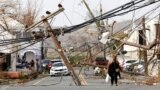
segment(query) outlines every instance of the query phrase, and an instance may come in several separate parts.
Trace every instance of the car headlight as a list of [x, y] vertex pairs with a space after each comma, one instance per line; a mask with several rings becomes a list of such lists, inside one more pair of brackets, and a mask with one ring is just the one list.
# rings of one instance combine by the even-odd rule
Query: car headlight
[[62, 69], [66, 71], [69, 69], [65, 68], [66, 69]]
[[50, 69], [53, 71], [55, 71], [55, 69], [53, 68]]

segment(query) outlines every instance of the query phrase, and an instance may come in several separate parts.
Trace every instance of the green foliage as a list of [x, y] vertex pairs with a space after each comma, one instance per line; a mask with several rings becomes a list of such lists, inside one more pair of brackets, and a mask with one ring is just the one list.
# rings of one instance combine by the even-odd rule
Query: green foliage
[[86, 56], [81, 55], [78, 55], [74, 56], [70, 56], [70, 60], [69, 58], [71, 64], [76, 64], [76, 63], [81, 61], [86, 58], [84, 57]]
[[118, 33], [113, 36], [120, 39], [125, 39], [123, 38], [128, 37], [128, 34], [122, 33]]

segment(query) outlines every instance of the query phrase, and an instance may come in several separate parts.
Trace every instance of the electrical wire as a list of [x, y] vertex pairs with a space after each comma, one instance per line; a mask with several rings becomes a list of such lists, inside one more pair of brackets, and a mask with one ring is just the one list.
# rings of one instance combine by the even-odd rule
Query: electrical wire
[[[158, 7], [159, 9], [159, 6]], [[156, 8], [157, 10], [157, 7]], [[132, 33], [133, 33], [133, 32], [132, 31]], [[131, 34], [130, 33], [130, 35], [131, 35]], [[129, 36], [128, 35], [128, 37], [129, 37]], [[127, 40], [126, 39], [126, 41], [127, 41]], [[122, 44], [123, 46], [123, 43]], [[121, 46], [121, 45], [120, 44], [120, 46]]]
[[[152, 10], [147, 12], [143, 15], [134, 21], [136, 22], [144, 16], [145, 16], [150, 13], [156, 10], [159, 8], [160, 8], [160, 5], [159, 5]], [[124, 30], [130, 26], [132, 24], [129, 24], [127, 25], [121, 29], [117, 32], [112, 35], [114, 35]], [[140, 25], [140, 23], [138, 23], [137, 26], [134, 27], [134, 29], [138, 28]], [[148, 18], [150, 16], [148, 15], [146, 18]], [[153, 14], [154, 13], [152, 13], [152, 14]]]
[[[130, 2], [129, 4], [131, 4]], [[82, 23], [81, 25], [83, 25]], [[132, 1], [132, 3], [133, 3], [133, 2]], [[125, 5], [126, 5], [126, 4], [125, 3]], [[125, 8], [126, 8], [126, 7], [125, 6]], [[127, 8], [128, 8], [128, 7], [127, 6]], [[139, 8], [140, 8], [140, 7], [139, 6]], [[135, 10], [135, 9], [134, 8], [134, 10]], [[118, 11], [119, 11], [119, 10], [118, 9]], [[128, 11], [127, 10], [127, 12], [128, 12]], [[114, 16], [114, 15], [113, 14], [113, 16]], [[79, 26], [80, 26], [80, 25], [79, 24]]]
[[[138, 2], [133, 1], [135, 2], [132, 1], [121, 6], [112, 10], [101, 15], [96, 17], [93, 19], [87, 21], [83, 23], [76, 25], [66, 28], [64, 28], [64, 33], [69, 33], [79, 29], [92, 23], [93, 23], [96, 18], [97, 21], [102, 20], [108, 18], [115, 17], [116, 16], [123, 15], [132, 11], [135, 10], [148, 6], [157, 2], [159, 2], [159, 0], [152, 3], [145, 4], [141, 6], [137, 7], [134, 9], [124, 11], [120, 13], [119, 14], [118, 11], [119, 12], [123, 10], [127, 9], [132, 6], [142, 2], [145, 0], [142, 0], [138, 1], [136, 0]], [[117, 15], [116, 13], [117, 13], [118, 13]]]
[[64, 1], [62, 0], [58, 3], [60, 4]]
[[12, 49], [16, 47], [19, 47], [24, 45], [31, 44], [29, 42], [25, 42], [25, 43], [18, 45], [6, 48], [0, 49], [0, 53], [1, 52], [4, 50]]
[[0, 46], [4, 46], [13, 44], [23, 42], [34, 40], [35, 39], [27, 38], [24, 38], [20, 39], [15, 39], [5, 40], [1, 40], [0, 45]]
[[25, 46], [24, 47], [11, 52], [6, 54], [7, 55], [0, 56], [2, 58], [10, 54], [13, 54], [14, 53], [22, 50], [35, 44], [42, 41], [43, 40], [47, 39], [46, 38], [44, 39], [39, 39], [34, 42], [30, 43], [29, 45]]
[[[125, 14], [123, 13], [128, 13], [128, 11], [125, 12], [117, 14], [118, 15]], [[87, 24], [84, 24], [86, 25], [91, 22], [92, 21], [88, 22], [87, 23]], [[115, 16], [117, 15], [112, 15]], [[104, 18], [106, 18], [105, 16]], [[126, 7], [125, 6], [125, 8], [126, 8]], [[84, 26], [85, 25], [83, 25], [83, 26]], [[81, 27], [81, 26], [80, 25], [80, 27]]]
[[71, 21], [65, 12], [63, 12], [65, 16], [71, 25], [73, 25]]

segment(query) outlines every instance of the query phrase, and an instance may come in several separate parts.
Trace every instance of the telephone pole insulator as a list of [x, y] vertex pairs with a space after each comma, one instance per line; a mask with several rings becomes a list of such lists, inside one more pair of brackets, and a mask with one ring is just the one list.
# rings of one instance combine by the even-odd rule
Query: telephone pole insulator
[[46, 14], [51, 14], [51, 12], [50, 11], [46, 11]]
[[58, 7], [60, 8], [64, 7], [60, 4], [58, 4]]

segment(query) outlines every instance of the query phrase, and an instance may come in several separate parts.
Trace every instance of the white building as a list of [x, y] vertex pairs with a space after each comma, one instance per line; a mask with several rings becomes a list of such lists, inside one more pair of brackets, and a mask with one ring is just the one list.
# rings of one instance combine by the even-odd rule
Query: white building
[[[42, 42], [37, 42], [39, 43], [35, 43], [35, 44], [28, 47], [20, 51], [19, 52], [20, 58], [26, 57], [25, 58], [25, 60], [29, 62], [33, 59], [33, 60], [37, 61], [35, 60], [37, 59], [41, 60], [41, 52]], [[21, 32], [21, 38], [31, 37], [31, 33]], [[42, 28], [37, 27], [39, 28], [35, 28], [34, 30], [31, 31], [38, 31]], [[29, 43], [27, 44], [26, 44], [20, 47], [23, 48], [27, 46], [31, 44]], [[22, 42], [22, 44], [25, 43], [27, 42]]]
[[[4, 45], [5, 44], [1, 42], [3, 41], [6, 40], [22, 38], [26, 38], [26, 37], [31, 34], [29, 34], [24, 31], [25, 30], [24, 25], [13, 19], [7, 16], [5, 16], [1, 15], [0, 18], [0, 37], [1, 43], [0, 44], [4, 44], [2, 45], [0, 45], [0, 53], [3, 53], [5, 56], [5, 54], [9, 54], [10, 56], [10, 60], [8, 61], [4, 60], [8, 63], [9, 63], [11, 70], [15, 71], [16, 69], [17, 60], [17, 56], [19, 55], [21, 59], [24, 55], [25, 56], [25, 60], [29, 62], [33, 59], [34, 60], [39, 59], [40, 61], [41, 57], [41, 42], [35, 44], [28, 47], [24, 49], [21, 48], [25, 48], [23, 47], [27, 46], [31, 43], [30, 42], [27, 44], [23, 44], [26, 42], [20, 42], [20, 43]], [[39, 29], [40, 28], [36, 28], [32, 31], [38, 31]], [[18, 52], [13, 52], [16, 51], [17, 51], [17, 49], [23, 49]], [[14, 47], [17, 46], [19, 47]]]
[[[16, 67], [16, 53], [11, 53], [13, 52], [15, 48], [12, 48], [16, 45], [14, 44], [7, 44], [3, 41], [6, 40], [14, 39], [17, 37], [12, 33], [19, 31], [21, 28], [22, 30], [24, 26], [22, 24], [11, 18], [2, 14], [1, 16], [0, 14], [0, 38], [1, 42], [0, 51], [2, 54], [6, 56], [7, 57], [3, 59], [2, 62], [6, 62], [8, 66], [9, 66], [13, 69], [11, 70], [16, 70], [15, 65]], [[9, 57], [11, 58], [6, 58]]]
[[[154, 19], [148, 23], [146, 23], [146, 39], [147, 37], [146, 41], [147, 45], [148, 45], [154, 41], [156, 37], [156, 24], [158, 23], [157, 19]], [[124, 51], [125, 49], [128, 53], [125, 55], [128, 56], [134, 59], [137, 59], [139, 55], [139, 52], [138, 52], [140, 48], [132, 46], [126, 45], [124, 45]], [[137, 28], [139, 29], [134, 30], [134, 32], [132, 33], [127, 41], [130, 42], [137, 44], [139, 44], [140, 40], [139, 39], [140, 35], [139, 37], [139, 31], [137, 30], [142, 30], [142, 28]], [[148, 52], [148, 56], [150, 53], [151, 52]]]

